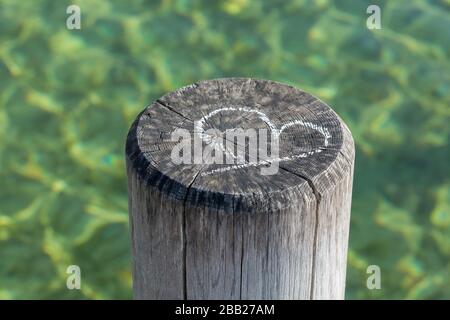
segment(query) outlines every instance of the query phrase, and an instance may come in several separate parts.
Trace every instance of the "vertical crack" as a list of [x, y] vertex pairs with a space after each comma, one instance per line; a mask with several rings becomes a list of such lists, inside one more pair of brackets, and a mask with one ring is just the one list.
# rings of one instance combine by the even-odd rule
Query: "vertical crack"
[[[268, 278], [269, 281], [265, 281], [265, 285], [266, 287], [264, 291], [265, 291], [266, 295], [261, 298], [266, 299], [271, 299], [272, 297], [273, 292], [267, 287], [271, 277], [270, 268], [269, 250], [270, 242], [270, 210], [268, 210], [267, 213], [267, 226], [266, 237], [267, 241], [266, 248], [266, 270]], [[268, 292], [270, 292], [270, 296], [267, 295]]]
[[[243, 269], [244, 251], [244, 215], [241, 214], [241, 248], [240, 267], [240, 295], [239, 299], [242, 300], [242, 296], [243, 278]], [[233, 210], [234, 212], [234, 207]]]
[[314, 234], [313, 245], [312, 262], [311, 267], [310, 290], [310, 300], [312, 300], [314, 296], [314, 292], [315, 288], [314, 284], [316, 264], [316, 256], [318, 237], [319, 212], [319, 208], [321, 201], [321, 195], [315, 186], [311, 179], [303, 175], [299, 174], [284, 167], [280, 166], [280, 168], [301, 178], [304, 179], [312, 190], [316, 201], [315, 213]]
[[187, 300], [187, 274], [186, 253], [187, 245], [186, 222], [186, 205], [188, 197], [188, 195], [193, 184], [202, 170], [199, 170], [195, 175], [193, 179], [188, 186], [186, 192], [185, 196], [183, 200], [182, 224], [182, 271], [183, 293], [183, 300]]
[[315, 218], [314, 232], [313, 249], [312, 264], [311, 277], [310, 296], [310, 300], [312, 300], [314, 296], [314, 286], [316, 263], [316, 255], [317, 247], [318, 235], [319, 213], [319, 208], [321, 200], [321, 196], [315, 187], [311, 180], [307, 179], [309, 180], [306, 180], [313, 191], [314, 195], [316, 199]]

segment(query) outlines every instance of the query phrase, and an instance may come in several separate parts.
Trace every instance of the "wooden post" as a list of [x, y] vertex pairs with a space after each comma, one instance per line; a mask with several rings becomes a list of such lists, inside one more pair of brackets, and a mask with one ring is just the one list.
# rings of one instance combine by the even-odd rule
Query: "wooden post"
[[[354, 158], [354, 143], [349, 129], [332, 109], [312, 95], [291, 86], [264, 80], [231, 78], [205, 81], [185, 87], [164, 96], [146, 108], [137, 118], [129, 132], [126, 145], [130, 219], [132, 236], [134, 297], [138, 299], [344, 299], [344, 293]], [[171, 140], [176, 129], [185, 129], [192, 134], [192, 142], [195, 146], [195, 137], [203, 137], [200, 146], [208, 145], [207, 130], [212, 128], [228, 133], [232, 128], [263, 129], [278, 133], [279, 155], [268, 161], [256, 162], [246, 150], [244, 161], [237, 164], [208, 164], [204, 159], [198, 164], [174, 164], [172, 151], [181, 140]], [[232, 151], [219, 143], [225, 154], [237, 161], [238, 150], [251, 148], [249, 140], [237, 141], [233, 137]], [[275, 174], [262, 174], [262, 168], [268, 168], [271, 163], [280, 167]]]

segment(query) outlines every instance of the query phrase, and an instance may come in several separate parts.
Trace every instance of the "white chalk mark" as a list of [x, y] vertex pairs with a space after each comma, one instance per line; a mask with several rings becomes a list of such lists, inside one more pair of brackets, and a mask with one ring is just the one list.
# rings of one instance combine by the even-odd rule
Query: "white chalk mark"
[[229, 166], [202, 172], [200, 175], [203, 176], [224, 172], [237, 169], [249, 167], [253, 167], [263, 165], [267, 165], [276, 162], [288, 161], [300, 158], [305, 158], [310, 156], [316, 153], [318, 153], [322, 152], [322, 149], [316, 149], [311, 151], [292, 156], [281, 157], [262, 161], [263, 162], [249, 162], [244, 164], [232, 165]]
[[[261, 162], [249, 162], [242, 164], [232, 165], [208, 171], [202, 172], [201, 175], [204, 176], [237, 169], [241, 168], [250, 167], [268, 164], [275, 162], [289, 161], [294, 159], [303, 158], [322, 152], [322, 148], [328, 146], [330, 137], [332, 137], [327, 128], [321, 126], [310, 122], [306, 122], [299, 120], [295, 120], [282, 125], [279, 130], [272, 122], [266, 114], [258, 110], [246, 107], [223, 107], [210, 112], [199, 120], [194, 122], [194, 134], [198, 134], [204, 142], [208, 144], [211, 143], [218, 144], [221, 149], [232, 156], [233, 158], [238, 159], [234, 154], [223, 145], [223, 141], [218, 142], [217, 140], [210, 137], [205, 131], [204, 127], [208, 119], [221, 112], [237, 111], [257, 114], [260, 119], [267, 125], [277, 139], [285, 129], [298, 125], [309, 128], [318, 132], [324, 137], [324, 146], [313, 150], [296, 155], [281, 157], [265, 160]], [[236, 130], [234, 129], [228, 129], [225, 131]]]
[[297, 125], [301, 125], [305, 127], [307, 127], [319, 132], [324, 138], [324, 146], [327, 147], [329, 143], [328, 141], [331, 137], [330, 133], [329, 133], [328, 129], [309, 122], [304, 122], [300, 120], [294, 120], [296, 121], [288, 122], [289, 123], [283, 125], [280, 130], [280, 134], [287, 128]]
[[223, 108], [217, 109], [211, 112], [207, 115], [203, 117], [199, 120], [194, 122], [194, 131], [201, 135], [200, 136], [204, 137], [205, 136], [204, 131], [205, 133], [204, 126], [207, 120], [218, 113], [226, 111], [239, 111], [243, 112], [256, 113], [262, 121], [264, 121], [271, 130], [274, 131], [278, 132], [278, 129], [276, 127], [270, 120], [265, 113], [261, 112], [261, 111], [245, 107], [234, 108], [232, 107], [227, 107]]

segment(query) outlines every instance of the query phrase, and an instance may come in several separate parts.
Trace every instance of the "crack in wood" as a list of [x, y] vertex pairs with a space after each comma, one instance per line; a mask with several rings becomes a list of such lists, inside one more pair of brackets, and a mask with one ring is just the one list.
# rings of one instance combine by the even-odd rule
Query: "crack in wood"
[[310, 292], [310, 299], [312, 300], [314, 296], [314, 290], [316, 262], [316, 256], [318, 236], [319, 214], [319, 208], [322, 196], [321, 195], [316, 188], [312, 180], [305, 176], [297, 173], [284, 167], [280, 166], [280, 168], [297, 176], [303, 179], [307, 182], [313, 193], [316, 200], [315, 203], [315, 218], [314, 231], [313, 250], [311, 268]]
[[192, 186], [197, 178], [199, 174], [202, 170], [202, 167], [195, 175], [192, 180], [189, 184], [187, 188], [185, 196], [183, 200], [182, 228], [183, 242], [183, 250], [182, 248], [183, 254], [182, 262], [183, 264], [182, 268], [183, 276], [182, 275], [183, 282], [183, 300], [187, 300], [187, 269], [186, 258], [187, 260], [186, 251], [187, 246], [186, 219], [186, 203], [188, 198], [189, 192]]
[[159, 99], [157, 99], [156, 102], [162, 106], [175, 113], [185, 119], [191, 122], [193, 122], [193, 121], [178, 111], [176, 110], [168, 104], [163, 101]]

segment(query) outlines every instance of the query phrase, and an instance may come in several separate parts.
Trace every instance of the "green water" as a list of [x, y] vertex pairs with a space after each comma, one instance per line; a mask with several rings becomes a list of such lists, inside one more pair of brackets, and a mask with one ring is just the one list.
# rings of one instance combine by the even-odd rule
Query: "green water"
[[[353, 1], [253, 1], [243, 0], [221, 1], [64, 1], [0, 0], [0, 298], [68, 298], [95, 299], [131, 297], [130, 250], [124, 158], [124, 141], [129, 125], [140, 110], [166, 92], [202, 79], [235, 76], [264, 78], [288, 83], [308, 91], [330, 104], [348, 124], [354, 135], [357, 149], [347, 279], [346, 298], [407, 298], [411, 299], [450, 298], [450, 182], [449, 178], [450, 68], [450, 1]], [[66, 285], [66, 267], [72, 264], [80, 265], [82, 274], [81, 290], [67, 290]], [[381, 5], [382, 30], [366, 29], [366, 9], [369, 4]], [[66, 30], [66, 7], [75, 3], [81, 7], [81, 30]], [[370, 264], [380, 265], [382, 290], [368, 290], [366, 268]]]

